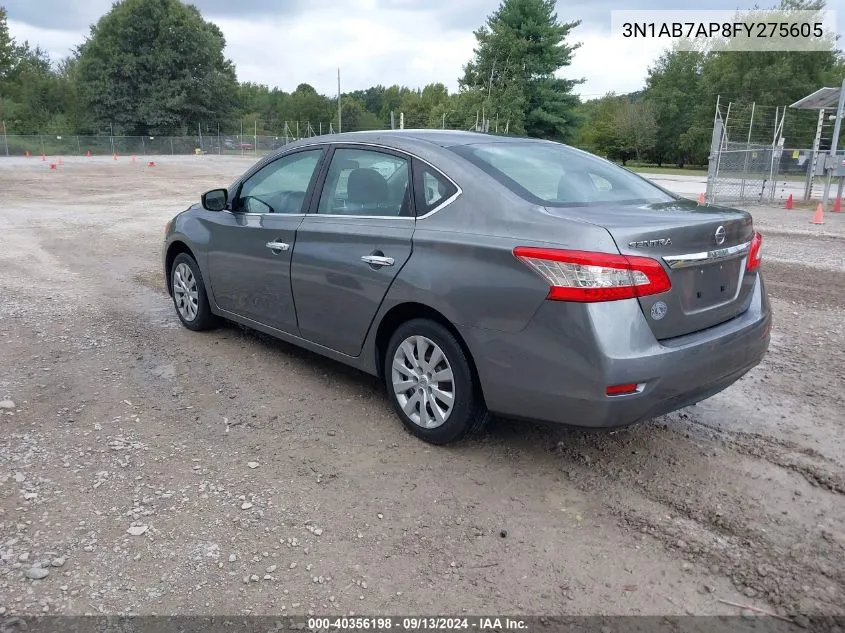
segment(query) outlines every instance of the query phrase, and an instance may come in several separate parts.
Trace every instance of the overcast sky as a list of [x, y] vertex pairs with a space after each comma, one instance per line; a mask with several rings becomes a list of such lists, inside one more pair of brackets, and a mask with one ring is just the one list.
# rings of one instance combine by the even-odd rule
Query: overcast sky
[[[335, 94], [338, 66], [344, 92], [379, 84], [418, 87], [438, 80], [454, 91], [464, 63], [471, 57], [475, 39], [472, 33], [498, 5], [500, 0], [238, 0], [194, 0], [193, 4], [222, 29], [227, 41], [226, 55], [235, 62], [239, 80], [262, 83], [291, 92], [299, 83], [308, 82], [323, 94]], [[572, 65], [560, 73], [563, 77], [587, 79], [577, 90], [585, 99], [600, 96], [611, 90], [621, 94], [642, 88], [648, 69], [664, 47], [656, 40], [625, 41], [611, 35], [611, 9], [750, 9], [755, 0], [682, 0], [558, 0], [558, 18], [567, 21], [581, 19], [583, 23], [571, 32], [571, 40], [583, 44], [575, 53]], [[10, 32], [15, 39], [39, 44], [57, 59], [65, 56], [88, 35], [90, 25], [111, 8], [111, 0], [0, 0], [7, 9]], [[828, 7], [842, 14], [845, 0], [828, 0]], [[777, 2], [761, 0], [758, 5], [766, 7]]]

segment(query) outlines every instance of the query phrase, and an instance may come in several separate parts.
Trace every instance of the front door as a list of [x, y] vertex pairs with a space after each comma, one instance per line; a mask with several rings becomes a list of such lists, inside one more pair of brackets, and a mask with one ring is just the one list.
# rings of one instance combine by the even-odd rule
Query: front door
[[298, 333], [290, 280], [290, 265], [298, 228], [304, 217], [323, 152], [320, 148], [288, 154], [270, 163], [247, 178], [234, 194], [230, 212], [221, 212], [210, 215], [207, 224], [209, 233], [208, 262], [212, 292], [218, 307], [234, 315], [292, 334]]
[[291, 280], [301, 335], [308, 340], [351, 356], [358, 355], [377, 311], [392, 282], [410, 255], [415, 222], [410, 187], [410, 161], [402, 155], [385, 150], [339, 147], [333, 152], [316, 209], [304, 219], [298, 230], [291, 268]]

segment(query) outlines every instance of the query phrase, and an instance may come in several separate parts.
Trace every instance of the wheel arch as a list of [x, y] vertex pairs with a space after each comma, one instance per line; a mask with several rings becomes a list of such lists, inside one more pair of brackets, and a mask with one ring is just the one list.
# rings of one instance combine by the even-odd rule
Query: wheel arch
[[165, 260], [165, 272], [167, 292], [171, 297], [173, 293], [171, 276], [173, 263], [175, 259], [179, 254], [184, 253], [190, 256], [196, 261], [198, 261], [195, 254], [187, 244], [180, 240], [174, 240], [167, 248]]
[[453, 335], [461, 347], [469, 362], [475, 385], [482, 400], [484, 396], [474, 357], [464, 338], [452, 322], [437, 310], [425, 304], [414, 302], [404, 302], [391, 307], [384, 315], [379, 323], [374, 340], [374, 350], [377, 375], [382, 382], [385, 378], [384, 373], [385, 354], [391, 337], [398, 327], [410, 320], [420, 318], [428, 319], [441, 325]]

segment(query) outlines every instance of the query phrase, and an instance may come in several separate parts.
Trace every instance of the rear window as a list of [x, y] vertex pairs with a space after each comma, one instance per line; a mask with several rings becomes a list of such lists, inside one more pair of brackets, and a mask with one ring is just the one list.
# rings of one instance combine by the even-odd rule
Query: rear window
[[546, 206], [586, 206], [610, 203], [625, 204], [670, 202], [676, 198], [650, 182], [608, 161], [578, 150], [556, 143], [528, 142], [524, 143], [493, 143], [485, 145], [465, 145], [452, 148], [456, 152], [529, 201]]

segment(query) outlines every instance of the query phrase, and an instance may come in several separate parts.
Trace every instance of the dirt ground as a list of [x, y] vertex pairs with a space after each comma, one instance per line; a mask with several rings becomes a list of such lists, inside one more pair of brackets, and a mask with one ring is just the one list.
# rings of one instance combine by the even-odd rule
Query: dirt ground
[[229, 184], [250, 162], [236, 157], [164, 157], [153, 167], [124, 158], [66, 160], [54, 171], [36, 159], [0, 159], [0, 401], [0, 474], [0, 614], [529, 614], [740, 614], [722, 600], [783, 614], [845, 614], [845, 215], [828, 214], [820, 227], [809, 224], [811, 211], [752, 208], [764, 238], [764, 273], [776, 315], [771, 348], [764, 362], [734, 386], [697, 406], [616, 433], [588, 433], [495, 420], [481, 436], [451, 448], [432, 448], [404, 432], [374, 379], [235, 325], [200, 335], [181, 328], [163, 287], [160, 252], [165, 222], [209, 188]]

